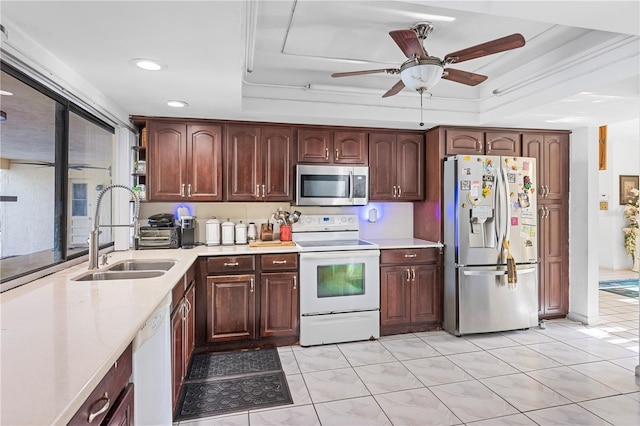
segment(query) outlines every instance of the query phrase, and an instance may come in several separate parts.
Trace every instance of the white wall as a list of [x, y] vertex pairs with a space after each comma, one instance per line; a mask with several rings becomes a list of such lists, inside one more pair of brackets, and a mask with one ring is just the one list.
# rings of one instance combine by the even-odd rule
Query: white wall
[[599, 238], [598, 243], [600, 250], [599, 265], [606, 268], [615, 269], [630, 269], [633, 262], [624, 249], [623, 242], [624, 233], [620, 230], [626, 223], [623, 217], [623, 206], [619, 204], [619, 175], [640, 175], [640, 119], [628, 121], [614, 124], [608, 126], [608, 137], [607, 170], [599, 171], [599, 195], [607, 197], [609, 202], [609, 210], [599, 210]]

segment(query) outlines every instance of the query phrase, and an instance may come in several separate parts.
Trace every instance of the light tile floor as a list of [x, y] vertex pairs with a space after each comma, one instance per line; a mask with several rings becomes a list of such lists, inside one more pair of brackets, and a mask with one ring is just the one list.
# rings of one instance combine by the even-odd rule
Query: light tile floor
[[[209, 425], [460, 425], [640, 425], [640, 379], [633, 374], [639, 359], [639, 325], [638, 300], [599, 291], [601, 324], [588, 326], [565, 319], [546, 321], [546, 329], [534, 328], [527, 330], [455, 337], [443, 331], [416, 333], [385, 337], [378, 340], [307, 348], [296, 346], [278, 348], [294, 402], [292, 405], [179, 423], [186, 426]], [[601, 270], [601, 279], [637, 278], [637, 273]]]

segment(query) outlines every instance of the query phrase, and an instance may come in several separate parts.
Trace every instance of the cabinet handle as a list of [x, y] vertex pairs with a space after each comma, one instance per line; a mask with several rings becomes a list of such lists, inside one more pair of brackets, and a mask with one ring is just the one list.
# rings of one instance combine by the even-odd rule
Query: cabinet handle
[[339, 159], [339, 151], [336, 147], [335, 152], [335, 158], [336, 160]]
[[398, 188], [397, 193], [397, 197], [400, 197], [402, 193], [401, 187], [400, 186], [396, 187]]
[[397, 192], [397, 188], [394, 184], [393, 189], [393, 197], [394, 199], [397, 195], [396, 196]]
[[412, 277], [412, 281], [415, 281], [415, 268], [411, 268]]
[[250, 283], [250, 292], [253, 293], [254, 291], [254, 278], [251, 278]]
[[412, 270], [408, 269], [406, 270], [407, 280], [408, 281], [410, 281], [411, 277], [411, 271]]
[[285, 264], [288, 262], [285, 260], [274, 260], [273, 259], [272, 264]]
[[[110, 405], [110, 399], [105, 391], [104, 395], [91, 406], [87, 421], [90, 423], [98, 416], [104, 413], [109, 409]], [[101, 402], [103, 404], [101, 408], [94, 412], [91, 410], [95, 407]]]
[[549, 194], [549, 186], [547, 185], [545, 185], [545, 192], [544, 197], [547, 198]]
[[294, 282], [293, 289], [293, 290], [297, 290], [297, 276], [294, 276], [293, 279], [293, 284]]
[[329, 149], [327, 148], [325, 148], [325, 160], [328, 160], [329, 156]]
[[487, 143], [487, 149], [486, 153], [489, 154], [490, 154], [492, 142], [490, 141], [488, 142]]
[[263, 183], [262, 188], [262, 198], [265, 198], [266, 194], [265, 186]]
[[181, 184], [180, 195], [181, 197], [185, 197], [185, 184]]
[[417, 256], [417, 254], [415, 253], [411, 253], [409, 254], [405, 254], [404, 257], [407, 258], [416, 258]]
[[260, 197], [260, 186], [258, 183], [256, 186], [256, 197]]
[[191, 189], [192, 185], [190, 184], [188, 184], [187, 187], [187, 197], [190, 198], [191, 198], [192, 194], [191, 193]]
[[186, 301], [186, 299], [183, 299], [180, 307], [181, 311], [182, 320], [185, 321], [186, 321], [188, 312], [188, 307]]
[[480, 154], [482, 151], [482, 144], [480, 140], [478, 140], [476, 142], [477, 146], [477, 150]]
[[234, 267], [239, 266], [239, 262], [225, 262], [224, 265], [226, 267]]

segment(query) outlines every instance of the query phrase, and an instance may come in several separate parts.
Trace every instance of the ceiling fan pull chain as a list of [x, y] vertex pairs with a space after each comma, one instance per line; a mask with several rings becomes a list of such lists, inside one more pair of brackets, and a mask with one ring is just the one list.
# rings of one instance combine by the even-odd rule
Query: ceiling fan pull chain
[[419, 89], [420, 97], [420, 122], [419, 124], [421, 127], [424, 126], [423, 117], [423, 95], [424, 89]]

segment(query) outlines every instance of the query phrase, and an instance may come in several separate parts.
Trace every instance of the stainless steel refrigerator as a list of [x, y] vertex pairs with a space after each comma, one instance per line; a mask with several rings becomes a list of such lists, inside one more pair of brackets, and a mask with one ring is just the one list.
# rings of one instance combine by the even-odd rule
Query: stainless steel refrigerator
[[[529, 328], [538, 324], [537, 246], [536, 165], [535, 158], [468, 155], [457, 155], [446, 159], [444, 167], [444, 234], [445, 256], [444, 299], [444, 329], [456, 335], [490, 332]], [[515, 282], [508, 282], [508, 262], [516, 267], [511, 269], [511, 279], [515, 268]]]

